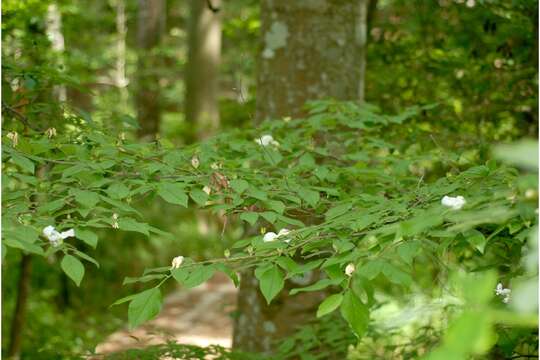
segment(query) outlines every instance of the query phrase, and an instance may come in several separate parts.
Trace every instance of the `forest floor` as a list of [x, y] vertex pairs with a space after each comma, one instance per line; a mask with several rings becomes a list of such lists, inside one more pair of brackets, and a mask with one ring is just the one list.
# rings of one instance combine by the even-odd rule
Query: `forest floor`
[[237, 290], [232, 283], [225, 275], [218, 273], [209, 281], [192, 289], [180, 289], [170, 294], [164, 299], [163, 308], [157, 318], [142, 325], [132, 331], [124, 330], [118, 331], [112, 334], [102, 343], [96, 347], [96, 353], [105, 354], [137, 348], [143, 348], [150, 345], [162, 344], [172, 340], [184, 344], [189, 344], [204, 347], [213, 344], [225, 347], [230, 347], [232, 342], [232, 335], [233, 321], [230, 315], [235, 310]]

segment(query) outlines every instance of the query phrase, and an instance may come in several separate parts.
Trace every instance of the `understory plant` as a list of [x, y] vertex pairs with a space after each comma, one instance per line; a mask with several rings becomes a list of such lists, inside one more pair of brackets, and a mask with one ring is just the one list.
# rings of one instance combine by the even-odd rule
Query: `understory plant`
[[[147, 269], [138, 278], [126, 278], [125, 284], [141, 283], [146, 289], [118, 300], [115, 305], [127, 303], [131, 329], [158, 315], [162, 305], [162, 286], [167, 282], [176, 282], [189, 289], [209, 280], [216, 272], [224, 272], [238, 286], [238, 271], [253, 268], [262, 293], [269, 304], [283, 289], [285, 280], [316, 271], [324, 276], [314, 283], [290, 290], [290, 294], [328, 289], [328, 296], [320, 305], [311, 328], [275, 346], [281, 358], [325, 358], [324, 354], [343, 353], [351, 359], [392, 358], [463, 359], [495, 352], [509, 356], [522, 353], [524, 333], [533, 345], [537, 323], [537, 237], [537, 160], [531, 159], [536, 144], [520, 143], [468, 161], [462, 153], [439, 147], [435, 137], [411, 125], [434, 106], [412, 107], [397, 115], [386, 115], [373, 106], [327, 100], [309, 103], [307, 118], [269, 120], [254, 130], [228, 131], [203, 142], [178, 149], [166, 141], [138, 143], [127, 140], [125, 134], [73, 117], [68, 125], [37, 131], [18, 123], [4, 131], [3, 162], [3, 196], [2, 257], [17, 251], [48, 258], [56, 255], [65, 274], [79, 287], [88, 266], [100, 266], [89, 250], [106, 241], [96, 235], [101, 229], [134, 232], [150, 237], [167, 235], [164, 231], [146, 222], [134, 203], [149, 203], [158, 198], [181, 207], [194, 207], [222, 219], [223, 233], [229, 224], [243, 222], [259, 230], [256, 236], [241, 235], [220, 258], [197, 261], [182, 253], [161, 267]], [[342, 319], [340, 331], [328, 329], [326, 319], [337, 316]]]

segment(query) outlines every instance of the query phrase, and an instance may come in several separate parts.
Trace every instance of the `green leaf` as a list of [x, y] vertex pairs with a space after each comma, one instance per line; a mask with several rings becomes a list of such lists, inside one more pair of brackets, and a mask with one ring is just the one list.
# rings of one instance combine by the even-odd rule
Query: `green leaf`
[[263, 157], [268, 163], [272, 165], [276, 165], [280, 163], [283, 158], [283, 157], [278, 150], [272, 149], [271, 149], [267, 147], [263, 150]]
[[321, 290], [329, 286], [333, 286], [338, 285], [344, 280], [344, 277], [336, 277], [338, 278], [331, 279], [325, 278], [327, 279], [322, 279], [311, 285], [306, 287], [300, 288], [295, 288], [290, 291], [290, 295], [294, 295], [301, 292], [309, 292]]
[[75, 196], [75, 200], [79, 203], [87, 208], [92, 208], [99, 202], [100, 198], [98, 194], [94, 192], [85, 190], [81, 190], [75, 189], [76, 190], [72, 190], [72, 194]]
[[97, 245], [98, 241], [98, 236], [93, 232], [89, 230], [83, 229], [77, 229], [75, 232], [76, 237], [78, 238], [90, 246], [95, 249]]
[[363, 265], [357, 270], [359, 274], [369, 279], [370, 280], [374, 279], [382, 270], [386, 263], [384, 261], [378, 260], [372, 260], [367, 262], [367, 263]]
[[268, 304], [272, 301], [272, 300], [282, 289], [284, 285], [284, 278], [282, 273], [276, 265], [275, 265], [260, 275], [259, 279], [260, 289]]
[[341, 304], [343, 299], [343, 295], [341, 294], [335, 294], [326, 298], [319, 306], [316, 314], [317, 318], [321, 317], [330, 313], [337, 309]]
[[87, 261], [92, 263], [98, 268], [99, 268], [99, 264], [95, 259], [88, 255], [76, 249], [71, 250], [78, 256], [82, 259], [87, 260]]
[[64, 199], [60, 199], [45, 203], [42, 205], [40, 205], [38, 209], [39, 213], [44, 214], [50, 214], [64, 206]]
[[348, 290], [345, 294], [342, 301], [341, 306], [341, 313], [344, 319], [346, 320], [357, 337], [360, 338], [364, 335], [367, 329], [369, 321], [369, 310], [352, 291]]
[[463, 233], [463, 235], [467, 241], [479, 251], [483, 254], [484, 252], [487, 241], [484, 235], [479, 231], [475, 229], [471, 229]]
[[84, 276], [85, 271], [84, 266], [77, 258], [71, 255], [65, 255], [61, 262], [61, 267], [68, 277], [69, 277], [74, 281], [77, 286], [79, 286]]
[[132, 294], [125, 297], [121, 298], [117, 300], [108, 307], [110, 307], [114, 306], [130, 301], [138, 295], [139, 294]]
[[299, 160], [299, 165], [305, 167], [312, 168], [316, 165], [315, 160], [311, 154], [307, 153], [306, 153], [302, 155]]
[[319, 192], [306, 189], [302, 188], [298, 189], [298, 194], [300, 197], [302, 199], [313, 208], [316, 206], [319, 201], [320, 197]]
[[419, 250], [420, 246], [419, 242], [417, 241], [411, 240], [413, 241], [407, 241], [401, 244], [397, 247], [397, 252], [400, 257], [408, 264], [411, 264], [413, 259], [417, 254]]
[[158, 192], [156, 193], [166, 201], [173, 204], [180, 205], [186, 207], [188, 206], [188, 197], [185, 193], [184, 189], [184, 185], [181, 183], [160, 183], [157, 188]]
[[34, 174], [35, 168], [35, 166], [33, 162], [29, 159], [25, 157], [15, 153], [11, 153], [13, 162], [24, 170], [30, 173]]
[[206, 193], [200, 189], [192, 189], [190, 192], [190, 196], [199, 206], [203, 206], [205, 205], [207, 200], [208, 200], [208, 194]]
[[274, 224], [277, 219], [277, 215], [276, 213], [267, 211], [268, 212], [264, 212], [260, 213], [261, 216], [270, 223], [273, 224]]
[[352, 205], [349, 203], [340, 205], [337, 206], [332, 208], [326, 212], [326, 220], [330, 220], [339, 216], [347, 212], [351, 209]]
[[240, 219], [245, 221], [249, 223], [249, 224], [253, 226], [256, 222], [258, 218], [258, 213], [254, 212], [245, 212], [240, 215]]
[[78, 164], [64, 170], [62, 173], [62, 178], [67, 178], [72, 176], [83, 171], [87, 170], [87, 169], [86, 165], [82, 164]]
[[274, 211], [281, 215], [282, 215], [285, 210], [285, 206], [283, 203], [283, 202], [275, 200], [269, 200], [265, 202], [266, 205], [269, 209]]
[[327, 177], [329, 172], [328, 168], [324, 167], [318, 167], [314, 170], [314, 174], [319, 180], [324, 181]]
[[[183, 284], [185, 280], [186, 280], [190, 273], [189, 270], [189, 268], [181, 267], [180, 268], [176, 268], [171, 270], [171, 272], [174, 278], [178, 283]], [[170, 267], [167, 268], [170, 269]]]
[[400, 223], [402, 234], [405, 236], [413, 236], [421, 233], [428, 229], [433, 228], [439, 225], [443, 222], [443, 218], [438, 214], [431, 213], [427, 212], [423, 212], [418, 214], [413, 218], [409, 220]]
[[303, 228], [305, 225], [299, 220], [288, 217], [287, 216], [279, 215], [278, 218], [278, 220], [285, 222], [284, 223], [299, 227], [299, 228]]
[[141, 283], [145, 283], [154, 280], [162, 279], [166, 276], [163, 274], [147, 274], [149, 275], [144, 275], [141, 277], [125, 277], [123, 282], [122, 285], [125, 285], [139, 282]]
[[249, 183], [246, 181], [242, 179], [234, 179], [229, 182], [230, 187], [236, 192], [240, 194], [242, 193], [249, 188]]
[[264, 192], [253, 187], [249, 189], [248, 194], [249, 196], [258, 200], [265, 201], [269, 200], [268, 199], [266, 192]]
[[144, 322], [155, 317], [161, 310], [162, 302], [160, 288], [151, 288], [140, 293], [133, 297], [128, 308], [128, 319], [131, 330]]
[[108, 187], [107, 192], [108, 196], [114, 199], [122, 199], [128, 196], [129, 196], [130, 192], [129, 188], [124, 185], [123, 183], [117, 182], [118, 183], [114, 183]]
[[400, 269], [389, 263], [386, 263], [383, 268], [383, 274], [392, 282], [399, 285], [410, 286], [412, 283], [412, 279], [410, 275]]
[[16, 248], [32, 253], [39, 255], [44, 255], [43, 249], [39, 246], [35, 244], [25, 241], [19, 240], [21, 239], [9, 238], [3, 238], [2, 240], [2, 244], [4, 244], [9, 247]]
[[276, 263], [280, 266], [289, 274], [293, 273], [299, 269], [299, 266], [295, 261], [288, 257], [284, 256], [281, 256], [276, 259]]
[[121, 217], [118, 221], [119, 227], [120, 229], [128, 231], [132, 231], [141, 233], [147, 235], [145, 236], [149, 236], [148, 224], [144, 223], [137, 222], [135, 219], [127, 217]]
[[196, 267], [183, 282], [184, 286], [187, 288], [192, 288], [201, 284], [205, 282], [211, 278], [215, 272], [214, 266], [204, 266]]

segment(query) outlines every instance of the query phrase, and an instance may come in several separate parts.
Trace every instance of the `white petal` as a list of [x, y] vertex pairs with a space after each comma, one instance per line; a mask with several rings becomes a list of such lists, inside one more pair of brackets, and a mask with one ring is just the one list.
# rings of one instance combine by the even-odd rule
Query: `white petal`
[[49, 237], [55, 230], [54, 226], [50, 225], [46, 227], [45, 227], [42, 232], [44, 236]]
[[453, 198], [452, 198], [448, 196], [444, 196], [441, 200], [441, 204], [448, 207], [452, 206], [454, 202], [453, 203]]
[[184, 258], [183, 256], [178, 256], [174, 258], [173, 257], [172, 264], [172, 268], [175, 269], [179, 268], [183, 262]]
[[351, 263], [347, 265], [345, 269], [345, 274], [348, 276], [352, 276], [353, 272], [354, 274], [355, 269], [355, 265]]
[[285, 228], [282, 229], [278, 232], [278, 236], [285, 236], [289, 234], [290, 232], [291, 231]]
[[63, 239], [70, 237], [75, 237], [75, 234], [74, 229], [70, 229], [64, 232], [60, 233], [60, 235], [62, 238]]
[[265, 242], [270, 242], [275, 240], [278, 236], [276, 233], [272, 232], [269, 232], [264, 235], [263, 240]]
[[448, 196], [444, 196], [441, 200], [441, 204], [448, 207], [452, 208], [454, 210], [458, 210], [460, 209], [465, 205], [466, 201], [464, 197], [462, 196], [452, 197]]

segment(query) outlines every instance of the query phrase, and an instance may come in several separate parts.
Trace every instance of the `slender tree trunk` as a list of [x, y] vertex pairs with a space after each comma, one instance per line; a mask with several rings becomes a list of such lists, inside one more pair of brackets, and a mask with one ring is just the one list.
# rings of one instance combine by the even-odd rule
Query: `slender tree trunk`
[[27, 302], [30, 288], [31, 272], [31, 255], [22, 255], [20, 266], [20, 272], [18, 284], [18, 291], [16, 305], [11, 325], [10, 344], [8, 352], [8, 358], [15, 359], [19, 359], [21, 351], [23, 332], [25, 322], [27, 306]]
[[138, 119], [140, 127], [138, 133], [139, 137], [148, 139], [155, 137], [159, 130], [159, 126], [161, 115], [159, 72], [161, 63], [159, 54], [156, 53], [156, 48], [160, 43], [165, 27], [166, 15], [165, 17], [166, 4], [164, 0], [139, 0], [137, 41], [138, 51], [138, 65], [136, 83], [136, 106]]
[[125, 4], [124, 0], [116, 0], [116, 27], [117, 33], [116, 48], [115, 81], [115, 83], [119, 90], [122, 103], [126, 105], [128, 96], [127, 89], [128, 81], [126, 75], [126, 39], [127, 31], [125, 9]]
[[[59, 65], [63, 67], [64, 63], [62, 57], [65, 50], [65, 44], [64, 37], [62, 33], [62, 17], [60, 12], [56, 3], [52, 3], [48, 5], [47, 12], [46, 30], [47, 36], [52, 45], [52, 49], [57, 53], [60, 58]], [[65, 86], [56, 86], [54, 89], [55, 96], [59, 101], [64, 102], [67, 100], [67, 94]]]
[[190, 135], [192, 141], [196, 139], [203, 139], [214, 133], [219, 128], [219, 109], [218, 105], [219, 89], [219, 67], [221, 51], [221, 0], [190, 0], [191, 11], [189, 29], [189, 53], [186, 74], [186, 118], [193, 126], [194, 133]]
[[[367, 35], [367, 10], [368, 0], [351, 1], [345, 0], [312, 0], [308, 1], [262, 0], [261, 16], [262, 20], [262, 46], [257, 79], [257, 120], [279, 119], [285, 116], [299, 117], [305, 114], [303, 107], [305, 101], [331, 97], [341, 100], [364, 101], [365, 47]], [[287, 337], [314, 315], [323, 295], [319, 293], [306, 293], [291, 297], [286, 294], [287, 288], [299, 286], [286, 282], [285, 289], [269, 307], [258, 292], [258, 285], [253, 272], [242, 274], [238, 300], [238, 315], [235, 321], [233, 347], [244, 351], [272, 352], [275, 340]], [[313, 281], [318, 275], [312, 273]]]

